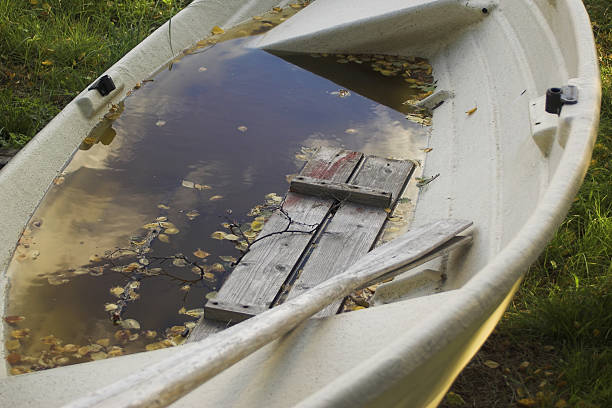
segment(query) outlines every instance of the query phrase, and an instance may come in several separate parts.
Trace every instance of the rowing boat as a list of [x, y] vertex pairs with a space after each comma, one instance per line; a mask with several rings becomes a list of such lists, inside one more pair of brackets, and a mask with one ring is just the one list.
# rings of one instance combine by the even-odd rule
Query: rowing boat
[[[362, 0], [318, 0], [250, 44], [271, 53], [419, 55], [430, 60], [437, 88], [419, 105], [434, 112], [427, 144], [431, 150], [422, 163], [423, 176], [441, 174], [436, 180], [417, 190], [410, 229], [414, 231], [439, 219], [472, 221], [470, 245], [436, 258], [378, 287], [373, 307], [319, 319], [293, 319], [288, 307], [273, 315], [282, 305], [198, 343], [1, 378], [2, 405], [27, 406], [184, 406], [437, 406], [454, 379], [493, 330], [530, 266], [562, 221], [582, 181], [590, 161], [599, 118], [600, 86], [596, 54], [588, 16], [580, 0], [424, 0], [373, 2]], [[275, 1], [230, 1], [222, 3], [203, 0], [190, 5], [105, 72], [115, 83], [108, 93], [84, 90], [0, 172], [1, 244], [2, 288], [9, 288], [12, 277], [6, 273], [19, 240], [33, 213], [84, 139], [110, 106], [160, 67], [218, 27], [226, 29], [278, 6]], [[403, 247], [393, 246], [393, 253], [383, 251], [376, 252], [392, 258], [403, 253]], [[351, 272], [376, 269], [369, 260], [361, 269], [354, 267]], [[292, 331], [277, 329], [290, 320]], [[308, 299], [320, 299], [316, 286]], [[200, 357], [208, 363], [192, 370]], [[232, 354], [224, 362], [214, 357]], [[233, 344], [242, 344], [244, 348], [229, 350]]]

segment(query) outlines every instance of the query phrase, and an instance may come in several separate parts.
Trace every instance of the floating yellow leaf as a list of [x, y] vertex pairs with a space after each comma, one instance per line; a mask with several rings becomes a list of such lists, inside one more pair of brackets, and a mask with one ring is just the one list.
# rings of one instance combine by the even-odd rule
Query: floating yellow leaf
[[211, 236], [214, 239], [221, 240], [225, 239], [226, 233], [222, 231], [216, 231], [212, 233]]
[[531, 407], [536, 406], [537, 402], [537, 401], [531, 398], [522, 398], [524, 399], [519, 399], [517, 402], [519, 406], [526, 407]]
[[420, 149], [426, 153], [428, 153], [432, 151], [434, 149], [429, 147], [427, 148]]
[[40, 63], [45, 66], [49, 66], [53, 65], [53, 61], [49, 60], [45, 60]]
[[230, 256], [219, 256], [219, 257], [222, 261], [232, 263], [234, 263], [238, 260], [234, 257]]
[[221, 195], [215, 195], [209, 198], [211, 199], [208, 200], [212, 201], [221, 199], [224, 197]]
[[222, 28], [218, 26], [214, 26], [211, 31], [212, 34], [214, 35], [223, 34], [225, 32]]
[[160, 209], [169, 210], [170, 208], [170, 207], [164, 204], [159, 204], [156, 206]]
[[194, 256], [198, 257], [203, 259], [210, 255], [209, 253], [204, 251], [199, 248], [197, 248], [199, 249], [193, 252]]
[[158, 237], [159, 241], [166, 243], [169, 243], [170, 241], [169, 236], [165, 234], [161, 233], [163, 234], [159, 234]]
[[11, 337], [15, 338], [16, 339], [20, 339], [28, 337], [30, 333], [30, 329], [26, 328], [25, 329], [15, 330], [14, 329], [11, 333]]
[[278, 13], [282, 12], [282, 8], [280, 7], [273, 7], [273, 9], [272, 10], [277, 13]]
[[114, 346], [109, 350], [108, 355], [110, 357], [115, 357], [123, 355], [123, 350], [121, 347], [117, 346]]
[[110, 343], [110, 339], [108, 338], [101, 338], [96, 341], [96, 345], [97, 344], [103, 347], [108, 347]]
[[90, 356], [90, 358], [94, 361], [105, 359], [108, 357], [107, 353], [100, 351], [101, 352], [92, 353]]
[[247, 238], [252, 239], [256, 237], [257, 236], [257, 232], [253, 231], [254, 230], [251, 230], [243, 232], [243, 235]]
[[157, 336], [157, 332], [152, 330], [148, 330], [144, 332], [144, 336], [149, 339], [154, 338]]
[[206, 299], [210, 300], [216, 298], [216, 297], [218, 293], [215, 291], [211, 291], [213, 292], [210, 292], [205, 295]]
[[264, 223], [260, 221], [256, 220], [251, 223], [251, 230], [258, 232], [262, 230]]
[[172, 227], [165, 229], [164, 233], [170, 235], [174, 235], [179, 233], [180, 231], [175, 227]]
[[216, 277], [213, 273], [209, 272], [204, 272], [203, 277], [204, 275], [204, 278], [211, 281], [215, 281], [216, 279]]
[[106, 303], [104, 309], [105, 307], [105, 311], [113, 311], [117, 309], [118, 309], [118, 305], [117, 305], [113, 303]]
[[13, 325], [24, 320], [25, 320], [25, 318], [24, 316], [20, 316], [12, 315], [13, 316], [8, 316], [4, 317], [5, 322], [9, 324]]
[[95, 254], [91, 256], [90, 255], [89, 262], [94, 263], [99, 262], [103, 259], [97, 254]]
[[146, 345], [145, 348], [148, 351], [152, 351], [162, 349], [168, 347], [161, 342], [157, 342], [155, 343], [151, 343]]
[[385, 208], [384, 210], [387, 214], [391, 213], [392, 210], [389, 208]]
[[202, 308], [199, 308], [195, 309], [187, 310], [184, 314], [189, 316], [192, 317], [197, 318], [201, 317], [204, 313], [204, 309]]
[[74, 344], [65, 344], [63, 348], [64, 352], [73, 353], [77, 351], [79, 347]]
[[187, 310], [184, 306], [182, 307], [178, 310], [178, 314], [185, 314], [185, 313]]
[[204, 190], [208, 190], [212, 188], [210, 185], [205, 185], [197, 184], [198, 183], [194, 184], [194, 188], [201, 191]]
[[233, 234], [225, 234], [225, 236], [224, 238], [231, 241], [236, 241], [240, 238], [237, 235]]
[[257, 21], [262, 20], [263, 17], [259, 16], [253, 16], [252, 19]]
[[77, 352], [80, 356], [84, 356], [91, 352], [91, 348], [88, 346], [83, 346], [79, 348]]
[[473, 114], [477, 111], [477, 107], [475, 107], [471, 109], [467, 111], [466, 110], [466, 114], [469, 116]]
[[207, 68], [203, 66], [198, 69], [199, 72], [203, 72], [207, 71]]
[[224, 272], [225, 270], [224, 266], [220, 263], [216, 263], [212, 265], [212, 270], [218, 272]]
[[294, 4], [290, 4], [289, 6], [294, 9], [301, 9], [303, 6], [302, 5], [297, 3], [292, 3]]
[[191, 221], [200, 215], [198, 211], [196, 210], [192, 210], [188, 212], [187, 211], [186, 215]]
[[20, 348], [21, 346], [19, 340], [10, 340], [5, 343], [5, 346], [8, 351], [14, 351]]
[[243, 126], [239, 126], [238, 125], [237, 130], [243, 133], [247, 131], [248, 129], [247, 127], [242, 125]]
[[163, 127], [167, 122], [163, 120], [159, 120], [154, 124], [158, 127]]
[[358, 133], [358, 130], [353, 128], [349, 128], [345, 130], [345, 133], [348, 134], [354, 134]]
[[122, 295], [125, 291], [126, 290], [122, 287], [114, 287], [110, 289], [110, 293], [115, 296], [118, 297]]
[[119, 323], [122, 328], [127, 329], [132, 329], [139, 330], [141, 326], [140, 326], [139, 322], [134, 319], [124, 319], [126, 320], [121, 320]]
[[181, 291], [188, 292], [191, 288], [191, 286], [189, 285], [183, 285], [180, 289]]
[[300, 154], [296, 154], [295, 157], [297, 160], [302, 161], [308, 161], [308, 157], [306, 155]]
[[185, 267], [187, 264], [187, 262], [182, 258], [174, 258], [172, 264], [178, 267]]

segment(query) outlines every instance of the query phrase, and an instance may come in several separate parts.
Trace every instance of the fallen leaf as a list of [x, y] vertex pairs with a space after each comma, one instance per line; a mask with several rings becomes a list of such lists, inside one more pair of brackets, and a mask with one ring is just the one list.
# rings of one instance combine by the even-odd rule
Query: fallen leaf
[[28, 337], [30, 333], [30, 329], [26, 328], [25, 329], [15, 330], [14, 329], [11, 333], [11, 337], [16, 339], [20, 339]]
[[174, 235], [179, 233], [180, 231], [175, 227], [172, 227], [165, 229], [164, 233], [168, 235]]
[[247, 131], [248, 128], [245, 126], [239, 126], [238, 125], [237, 130], [243, 133]]
[[21, 355], [18, 353], [10, 353], [6, 358], [7, 362], [12, 365], [18, 364], [21, 360]]
[[139, 322], [134, 319], [124, 319], [119, 322], [119, 324], [122, 328], [127, 329], [132, 329], [139, 330], [141, 326], [140, 326]]
[[184, 267], [188, 264], [187, 263], [183, 258], [175, 258], [172, 263], [174, 265], [178, 267]]
[[195, 188], [201, 191], [204, 190], [208, 190], [212, 188], [210, 185], [205, 185], [197, 184], [198, 183], [194, 184], [194, 188]]
[[261, 231], [264, 225], [264, 223], [260, 221], [256, 220], [251, 223], [251, 230], [257, 232]]
[[83, 346], [78, 349], [77, 354], [81, 355], [79, 356], [84, 356], [91, 352], [91, 348], [88, 346]]
[[222, 261], [232, 263], [234, 263], [238, 260], [235, 257], [231, 256], [219, 256], [219, 257]]
[[114, 287], [109, 290], [111, 294], [117, 297], [120, 297], [125, 291], [126, 290], [122, 287]]
[[156, 206], [160, 209], [169, 210], [170, 208], [170, 207], [164, 204], [159, 204]]
[[226, 233], [222, 231], [216, 231], [212, 233], [211, 236], [214, 239], [221, 240], [225, 239]]
[[218, 272], [224, 272], [225, 270], [224, 266], [220, 263], [216, 263], [212, 265], [212, 270]]
[[8, 316], [4, 317], [5, 322], [9, 324], [13, 325], [26, 319], [25, 318], [24, 316], [10, 315], [12, 316]]
[[214, 291], [211, 291], [205, 295], [205, 298], [209, 300], [213, 299], [217, 296], [218, 292]]
[[110, 343], [110, 339], [108, 338], [101, 338], [96, 341], [96, 345], [97, 344], [103, 347], [108, 347]]
[[499, 367], [500, 365], [500, 364], [494, 361], [490, 360], [486, 360], [483, 364], [488, 367], [494, 369]]
[[477, 107], [475, 107], [465, 112], [468, 116], [469, 116], [473, 114], [477, 111]]
[[223, 196], [221, 195], [215, 195], [209, 198], [210, 201], [214, 201], [216, 200], [223, 199]]
[[222, 28], [218, 26], [214, 26], [211, 31], [212, 34], [215, 35], [223, 34], [225, 32]]
[[20, 348], [21, 346], [19, 340], [10, 340], [5, 343], [5, 346], [8, 351], [14, 351]]
[[64, 352], [73, 353], [77, 351], [79, 347], [74, 344], [67, 344], [63, 346]]
[[429, 147], [427, 148], [420, 149], [426, 153], [430, 152], [434, 149]]
[[199, 248], [197, 248], [199, 249], [193, 252], [194, 256], [198, 257], [203, 259], [210, 255], [209, 253], [204, 251]]
[[45, 66], [49, 66], [53, 65], [53, 61], [49, 60], [45, 60], [40, 63]]
[[101, 352], [92, 353], [90, 356], [90, 358], [94, 361], [105, 359], [108, 357], [107, 353], [100, 351]]
[[158, 237], [159, 241], [166, 243], [169, 243], [170, 241], [169, 236], [165, 234], [159, 234]]
[[257, 232], [253, 231], [254, 230], [251, 230], [243, 232], [243, 235], [250, 240], [256, 237], [257, 236]]
[[123, 350], [121, 347], [117, 346], [114, 346], [109, 350], [108, 355], [110, 357], [115, 357], [123, 355]]
[[198, 318], [204, 315], [204, 309], [202, 308], [198, 308], [196, 309], [187, 310], [184, 314], [189, 316], [191, 317]]
[[347, 134], [354, 134], [358, 133], [358, 130], [353, 128], [348, 128], [350, 129], [346, 129], [345, 132]]
[[240, 238], [237, 235], [233, 234], [225, 234], [224, 239], [232, 241], [236, 241]]
[[157, 336], [157, 332], [152, 330], [148, 330], [144, 332], [144, 336], [149, 339], [154, 338]]
[[192, 210], [184, 214], [191, 220], [193, 220], [200, 215], [198, 211], [196, 210]]
[[195, 188], [195, 183], [191, 181], [186, 180], [182, 180], [181, 186], [188, 188]]
[[154, 124], [158, 127], [163, 127], [167, 122], [163, 120], [159, 120]]
[[188, 292], [191, 288], [191, 286], [189, 285], [185, 285], [181, 286], [180, 290], [186, 292]]
[[306, 155], [300, 154], [296, 154], [295, 157], [297, 160], [302, 161], [308, 161], [308, 157]]
[[532, 407], [536, 405], [537, 403], [534, 399], [530, 398], [522, 398], [524, 399], [519, 399], [517, 402], [519, 406], [526, 407]]
[[198, 69], [199, 72], [203, 72], [207, 71], [207, 68], [203, 66]]

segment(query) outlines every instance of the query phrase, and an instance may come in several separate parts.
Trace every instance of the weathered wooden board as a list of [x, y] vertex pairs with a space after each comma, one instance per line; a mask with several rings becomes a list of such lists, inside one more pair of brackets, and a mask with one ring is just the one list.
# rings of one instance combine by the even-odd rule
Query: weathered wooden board
[[332, 198], [339, 201], [347, 201], [359, 204], [382, 208], [390, 207], [392, 199], [392, 193], [373, 188], [347, 183], [336, 183], [303, 176], [297, 176], [291, 182], [290, 187], [290, 191], [302, 194], [326, 198]]
[[[232, 272], [220, 290], [216, 298], [208, 301], [205, 307], [205, 319], [209, 319], [238, 322], [268, 309], [277, 295], [281, 287], [304, 252], [312, 238], [312, 234], [304, 233], [284, 233], [271, 236], [254, 244], [250, 250]], [[338, 182], [346, 182], [349, 178], [362, 157], [361, 153], [332, 148], [321, 148], [307, 164], [299, 175]], [[290, 230], [307, 231], [313, 230], [312, 225], [322, 223], [335, 200], [311, 197], [289, 192], [282, 207], [294, 222]], [[281, 213], [276, 212], [265, 224], [260, 236], [283, 230], [290, 221]]]
[[[388, 214], [384, 209], [353, 203], [345, 202], [337, 211], [323, 232], [320, 239], [290, 291], [288, 297], [293, 298], [322, 282], [346, 270], [371, 249], [385, 222]], [[391, 192], [394, 202], [399, 197], [413, 169], [413, 164], [408, 161], [401, 161], [369, 156], [365, 160], [361, 168], [354, 178], [350, 183], [370, 188], [379, 191], [386, 191]], [[321, 317], [337, 313], [342, 300], [338, 300], [319, 312], [315, 317]]]

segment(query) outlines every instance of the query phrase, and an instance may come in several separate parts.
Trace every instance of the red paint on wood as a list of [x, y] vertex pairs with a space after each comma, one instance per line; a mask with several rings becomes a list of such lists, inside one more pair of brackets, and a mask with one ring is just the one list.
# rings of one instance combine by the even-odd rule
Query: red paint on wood
[[[338, 169], [350, 162], [353, 161], [362, 154], [358, 152], [347, 152], [346, 154], [338, 156], [332, 163], [318, 162], [307, 174], [303, 174], [306, 176], [326, 180], [332, 179], [332, 177], [337, 173]], [[353, 166], [355, 164], [350, 164]]]

